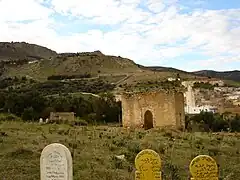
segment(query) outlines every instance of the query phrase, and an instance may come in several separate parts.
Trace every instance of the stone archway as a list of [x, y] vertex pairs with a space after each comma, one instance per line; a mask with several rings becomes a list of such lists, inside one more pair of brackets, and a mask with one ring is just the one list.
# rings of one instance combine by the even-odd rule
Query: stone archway
[[144, 115], [144, 128], [145, 130], [153, 128], [153, 115], [151, 111], [147, 110]]

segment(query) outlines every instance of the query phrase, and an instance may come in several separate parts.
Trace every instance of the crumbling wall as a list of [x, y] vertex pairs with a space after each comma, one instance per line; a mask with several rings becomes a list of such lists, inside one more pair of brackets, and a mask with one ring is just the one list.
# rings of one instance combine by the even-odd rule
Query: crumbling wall
[[175, 107], [176, 119], [177, 127], [183, 128], [184, 130], [185, 126], [185, 118], [184, 103], [184, 97], [183, 93], [176, 93], [175, 96]]
[[73, 122], [75, 119], [74, 112], [51, 112], [50, 115], [50, 122], [65, 121]]
[[184, 121], [185, 117], [184, 112], [184, 98], [183, 93], [173, 92], [167, 92], [143, 92], [128, 94], [126, 93], [121, 95], [122, 107], [122, 121], [124, 127], [142, 127], [144, 124], [144, 115], [147, 110], [151, 111], [153, 118], [153, 127], [172, 126], [179, 128], [184, 126]]

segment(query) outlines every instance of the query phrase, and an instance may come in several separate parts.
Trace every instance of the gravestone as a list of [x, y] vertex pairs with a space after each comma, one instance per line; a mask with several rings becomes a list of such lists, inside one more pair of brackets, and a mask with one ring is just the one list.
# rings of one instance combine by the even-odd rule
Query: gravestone
[[41, 124], [43, 123], [43, 119], [41, 117], [39, 120], [40, 125]]
[[143, 150], [139, 153], [138, 154], [135, 159], [135, 165], [136, 169], [135, 176], [135, 180], [161, 180], [161, 160], [159, 154], [154, 151], [150, 149], [147, 149]]
[[190, 162], [189, 169], [192, 176], [191, 180], [218, 180], [218, 167], [216, 161], [211, 157], [207, 155], [200, 155], [196, 157]]
[[65, 146], [61, 144], [57, 143], [53, 143], [46, 146], [43, 150], [41, 154], [40, 161], [40, 166], [41, 180], [71, 180], [73, 179], [72, 160], [71, 154], [68, 148]]

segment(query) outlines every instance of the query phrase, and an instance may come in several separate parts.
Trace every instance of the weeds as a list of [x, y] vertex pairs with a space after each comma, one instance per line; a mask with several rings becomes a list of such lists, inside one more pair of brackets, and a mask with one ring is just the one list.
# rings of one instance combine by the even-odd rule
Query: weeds
[[[182, 133], [170, 130], [163, 130], [137, 131], [128, 131], [118, 127], [112, 127], [100, 126], [96, 127], [84, 126], [78, 126], [51, 124], [42, 125], [32, 123], [12, 122], [2, 121], [0, 132], [0, 157], [1, 161], [0, 166], [0, 175], [4, 180], [21, 179], [31, 180], [34, 179], [39, 179], [39, 159], [42, 149], [47, 145], [54, 142], [58, 142], [62, 143], [70, 149], [74, 158], [73, 163], [74, 179], [90, 180], [105, 180], [109, 179], [116, 180], [129, 180], [134, 179], [134, 161], [137, 154], [143, 149], [150, 148], [159, 153], [163, 163], [162, 168], [163, 178], [170, 180], [187, 179], [189, 176], [187, 167], [193, 158], [200, 154], [208, 154], [215, 158], [220, 166], [220, 177], [232, 180], [237, 179], [240, 174], [238, 165], [240, 161], [240, 141], [239, 136], [216, 135], [205, 133]], [[116, 155], [124, 155], [124, 160], [116, 158]]]
[[180, 175], [179, 174], [179, 170], [177, 166], [171, 163], [168, 162], [164, 164], [164, 171], [163, 175], [164, 179], [173, 180], [180, 180], [182, 179]]

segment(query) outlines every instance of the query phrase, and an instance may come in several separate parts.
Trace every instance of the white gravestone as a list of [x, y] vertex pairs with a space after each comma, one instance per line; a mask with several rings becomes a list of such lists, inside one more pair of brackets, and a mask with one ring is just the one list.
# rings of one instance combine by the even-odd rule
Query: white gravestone
[[48, 117], [46, 120], [46, 123], [50, 122], [49, 121]]
[[43, 123], [43, 119], [41, 117], [39, 120], [40, 125], [41, 124]]
[[49, 145], [44, 148], [41, 154], [40, 161], [40, 166], [41, 180], [71, 180], [73, 179], [72, 160], [71, 154], [68, 148], [65, 146], [61, 144], [58, 143], [54, 143]]

